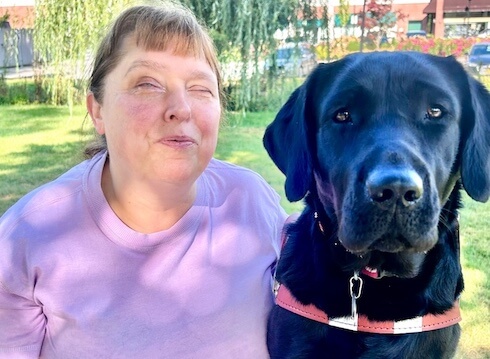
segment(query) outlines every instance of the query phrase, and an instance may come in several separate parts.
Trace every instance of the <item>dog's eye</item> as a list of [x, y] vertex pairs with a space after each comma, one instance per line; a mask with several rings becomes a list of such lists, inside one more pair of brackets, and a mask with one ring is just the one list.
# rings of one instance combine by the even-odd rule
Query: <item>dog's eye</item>
[[333, 117], [334, 122], [341, 123], [351, 122], [351, 116], [348, 110], [344, 109], [340, 109], [334, 116], [334, 119]]
[[434, 106], [430, 106], [427, 110], [426, 117], [429, 119], [438, 119], [442, 117], [444, 113], [443, 108], [437, 105], [432, 105]]

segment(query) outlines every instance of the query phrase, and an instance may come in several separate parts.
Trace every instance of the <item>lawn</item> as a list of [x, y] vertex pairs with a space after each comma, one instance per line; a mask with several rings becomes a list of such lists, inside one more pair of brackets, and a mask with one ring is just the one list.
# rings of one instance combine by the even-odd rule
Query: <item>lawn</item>
[[[36, 105], [30, 106], [0, 106], [0, 215], [21, 196], [39, 185], [56, 177], [82, 159], [82, 149], [91, 132], [90, 122], [86, 119], [83, 107], [76, 107], [70, 117], [68, 109]], [[463, 334], [457, 358], [490, 359], [490, 268], [490, 202], [486, 204], [479, 204], [465, 197], [464, 202], [465, 206], [461, 214], [462, 257], [466, 286], [461, 301], [463, 317]], [[284, 177], [268, 157], [262, 145], [262, 137], [265, 127], [274, 117], [274, 112], [249, 113], [245, 118], [230, 115], [227, 122], [222, 128], [216, 157], [251, 168], [260, 173], [281, 195], [283, 199], [282, 204], [289, 213], [300, 210], [301, 203], [291, 204], [284, 198], [283, 185]]]

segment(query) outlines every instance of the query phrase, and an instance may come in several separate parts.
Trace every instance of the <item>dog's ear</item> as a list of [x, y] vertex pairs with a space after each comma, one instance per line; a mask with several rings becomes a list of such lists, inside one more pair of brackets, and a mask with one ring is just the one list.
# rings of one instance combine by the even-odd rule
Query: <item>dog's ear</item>
[[471, 100], [471, 106], [473, 110], [474, 118], [474, 123], [468, 135], [463, 147], [461, 168], [461, 176], [464, 188], [471, 198], [477, 201], [485, 202], [489, 199], [490, 193], [490, 94], [481, 83], [475, 80], [472, 76], [468, 75]]
[[264, 145], [269, 155], [280, 170], [286, 175], [285, 190], [286, 196], [291, 202], [300, 200], [305, 196], [310, 186], [311, 176], [311, 160], [310, 155], [307, 149], [307, 140], [306, 125], [304, 117], [306, 94], [306, 87], [304, 84], [295, 90], [286, 103], [280, 110], [271, 124], [267, 128], [263, 140]]

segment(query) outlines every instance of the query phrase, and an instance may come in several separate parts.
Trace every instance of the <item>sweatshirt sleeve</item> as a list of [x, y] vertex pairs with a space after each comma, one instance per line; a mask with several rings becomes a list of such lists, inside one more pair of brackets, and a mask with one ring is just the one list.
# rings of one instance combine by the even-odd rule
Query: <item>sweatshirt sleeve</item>
[[11, 211], [0, 219], [0, 359], [9, 358], [21, 359], [28, 358], [38, 358], [44, 338], [46, 323], [46, 319], [43, 313], [42, 303], [35, 299], [35, 287], [36, 279], [31, 272], [28, 258], [27, 239], [30, 235], [28, 230], [22, 229], [19, 212]]
[[39, 357], [45, 330], [45, 319], [41, 307], [30, 299], [11, 293], [0, 281], [0, 358], [14, 358], [18, 359], [37, 358]]

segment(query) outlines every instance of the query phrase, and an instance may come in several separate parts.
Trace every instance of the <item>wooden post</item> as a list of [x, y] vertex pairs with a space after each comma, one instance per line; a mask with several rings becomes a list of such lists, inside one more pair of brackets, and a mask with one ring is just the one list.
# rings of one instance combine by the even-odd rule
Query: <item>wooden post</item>
[[363, 52], [364, 36], [365, 27], [365, 23], [366, 11], [365, 12], [366, 4], [366, 0], [364, 0], [363, 3], [362, 17], [361, 30], [360, 49], [360, 50], [358, 51]]
[[435, 24], [434, 33], [435, 38], [440, 38], [444, 37], [444, 0], [435, 0], [436, 2]]

